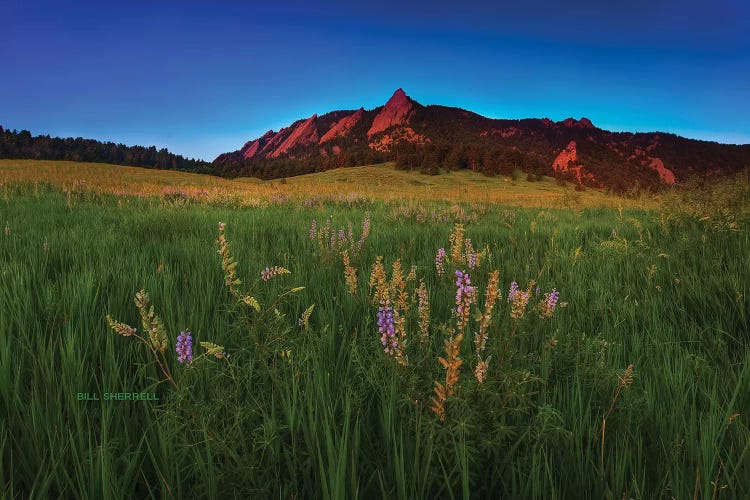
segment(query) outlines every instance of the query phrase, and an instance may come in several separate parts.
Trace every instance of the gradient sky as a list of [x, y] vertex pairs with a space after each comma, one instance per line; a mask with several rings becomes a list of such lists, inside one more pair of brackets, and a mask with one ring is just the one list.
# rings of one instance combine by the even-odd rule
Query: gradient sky
[[750, 143], [750, 4], [745, 0], [709, 0], [701, 3], [631, 0], [626, 2], [521, 0], [502, 6], [504, 2], [314, 1], [273, 2], [134, 0], [106, 7], [99, 2], [0, 0], [0, 125], [39, 134], [82, 137], [167, 148], [185, 156], [212, 160], [217, 154], [238, 149], [247, 140], [301, 118], [337, 109], [373, 108], [384, 103], [398, 86], [420, 103], [459, 106], [495, 118], [549, 117], [554, 120], [584, 116], [608, 130], [666, 131], [689, 137], [731, 143]]

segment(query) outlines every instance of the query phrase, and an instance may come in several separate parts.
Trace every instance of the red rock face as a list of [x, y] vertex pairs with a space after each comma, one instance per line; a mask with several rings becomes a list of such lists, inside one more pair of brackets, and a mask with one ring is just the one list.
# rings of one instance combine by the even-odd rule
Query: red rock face
[[586, 181], [594, 181], [594, 175], [586, 171], [581, 163], [578, 162], [577, 153], [577, 146], [575, 141], [571, 141], [568, 145], [556, 158], [553, 163], [553, 170], [556, 172], [566, 172], [571, 171], [575, 173], [576, 180], [580, 184]]
[[254, 157], [257, 153], [259, 149], [260, 145], [260, 140], [255, 140], [248, 146], [250, 147], [243, 148], [242, 156], [244, 159], [248, 159]]
[[367, 134], [369, 137], [380, 132], [382, 132], [393, 126], [400, 125], [404, 125], [408, 124], [409, 115], [413, 107], [412, 103], [402, 89], [398, 89], [388, 101], [375, 118], [372, 125]]
[[318, 114], [315, 114], [296, 127], [291, 133], [272, 153], [268, 154], [268, 157], [275, 158], [295, 147], [295, 146], [318, 142], [319, 138], [315, 123]]
[[568, 145], [556, 158], [553, 163], [553, 169], [555, 172], [559, 171], [566, 172], [569, 170], [568, 166], [570, 162], [574, 163], [577, 162], [577, 146], [575, 141], [571, 141]]
[[319, 142], [321, 144], [339, 137], [345, 136], [359, 121], [364, 113], [364, 109], [362, 107], [354, 113], [341, 119], [332, 126], [331, 129], [322, 136]]
[[269, 130], [262, 136], [258, 139], [248, 142], [242, 147], [240, 151], [242, 158], [246, 159], [253, 158], [261, 150], [263, 145], [265, 145], [267, 141], [275, 135], [274, 130]]
[[267, 143], [260, 148], [260, 154], [264, 154], [269, 157], [278, 147], [284, 140], [284, 137], [286, 137], [286, 133], [289, 129], [289, 126], [284, 128], [280, 129], [278, 133], [272, 134], [269, 138]]
[[669, 185], [673, 185], [675, 182], [675, 178], [674, 173], [665, 167], [661, 159], [657, 158], [650, 157], [649, 167], [657, 172], [662, 181]]

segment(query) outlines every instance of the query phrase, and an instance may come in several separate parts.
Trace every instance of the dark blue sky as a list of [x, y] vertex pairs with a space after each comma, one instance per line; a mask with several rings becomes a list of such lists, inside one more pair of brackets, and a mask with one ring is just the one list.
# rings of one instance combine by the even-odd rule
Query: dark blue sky
[[27, 0], [0, 0], [0, 125], [49, 135], [86, 137], [132, 144], [156, 145], [190, 157], [213, 159], [218, 153], [237, 149], [247, 140], [310, 115], [338, 109], [372, 108], [383, 104], [398, 86], [420, 103], [453, 105], [496, 118], [548, 117], [554, 120], [585, 116], [600, 127], [611, 130], [666, 131], [690, 137], [732, 143], [750, 143], [750, 8], [745, 0], [713, 0], [700, 3], [632, 0], [626, 2], [522, 0], [504, 7], [503, 2], [314, 1], [274, 2], [204, 2], [161, 0], [120, 2], [121, 8], [80, 1], [38, 2]]

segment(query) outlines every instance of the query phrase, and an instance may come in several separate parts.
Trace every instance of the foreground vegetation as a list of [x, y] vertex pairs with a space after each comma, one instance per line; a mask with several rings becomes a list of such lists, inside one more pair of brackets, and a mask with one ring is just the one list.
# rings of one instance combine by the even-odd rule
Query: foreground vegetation
[[[328, 196], [202, 199], [170, 191], [151, 196], [124, 196], [84, 187], [60, 189], [46, 183], [3, 184], [0, 205], [0, 483], [5, 497], [378, 497], [745, 498], [750, 496], [750, 356], [748, 330], [750, 255], [747, 178], [739, 178], [712, 191], [693, 191], [661, 201], [652, 210], [604, 208], [532, 209], [473, 203], [374, 201], [358, 196]], [[81, 401], [77, 396], [110, 393], [154, 393], [159, 401]], [[188, 331], [193, 345], [189, 359], [184, 348]]]

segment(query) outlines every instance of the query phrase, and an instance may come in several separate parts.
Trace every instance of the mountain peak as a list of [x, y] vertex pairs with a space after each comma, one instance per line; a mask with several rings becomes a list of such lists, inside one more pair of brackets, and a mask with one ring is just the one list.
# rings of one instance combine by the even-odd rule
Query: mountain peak
[[398, 88], [394, 93], [375, 118], [372, 125], [367, 134], [369, 136], [376, 134], [396, 125], [403, 125], [408, 123], [409, 115], [413, 108], [412, 102], [402, 89]]
[[558, 123], [567, 128], [575, 128], [594, 129], [595, 127], [589, 118], [583, 117], [579, 120], [577, 120], [571, 117], [566, 119], [563, 121]]

